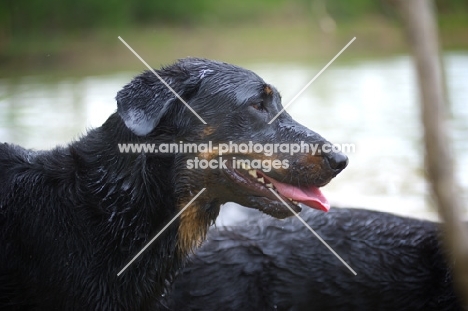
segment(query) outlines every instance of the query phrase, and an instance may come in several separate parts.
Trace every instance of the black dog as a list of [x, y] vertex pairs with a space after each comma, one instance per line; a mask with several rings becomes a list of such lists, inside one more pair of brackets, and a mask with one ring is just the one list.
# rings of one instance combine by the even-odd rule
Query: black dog
[[[279, 93], [253, 72], [228, 64], [189, 57], [157, 72], [208, 124], [203, 124], [152, 72], [146, 72], [136, 77], [117, 94], [117, 111], [100, 127], [90, 131], [87, 135], [65, 147], [38, 152], [7, 144], [0, 144], [0, 310], [157, 310], [161, 308], [160, 299], [172, 277], [190, 251], [201, 241], [218, 214], [221, 204], [231, 201], [257, 209], [278, 218], [290, 216], [290, 212], [267, 187], [275, 188], [283, 199], [289, 198], [293, 209], [299, 211], [298, 201], [315, 208], [327, 209], [327, 204], [317, 188], [326, 184], [346, 166], [347, 158], [340, 153], [316, 154], [277, 154], [268, 158], [261, 154], [232, 152], [222, 154], [228, 165], [221, 169], [189, 169], [187, 165], [194, 157], [211, 160], [216, 158], [217, 152], [175, 153], [121, 153], [118, 145], [124, 143], [149, 143], [157, 145], [182, 142], [219, 144], [227, 142], [290, 143], [303, 141], [320, 145], [327, 143], [322, 137], [297, 123], [286, 113], [282, 113], [270, 126], [266, 123], [282, 109]], [[116, 275], [202, 188], [207, 188], [156, 241], [121, 276]], [[242, 163], [241, 168], [232, 166], [234, 157], [250, 160], [291, 160], [289, 168], [280, 167], [267, 172]], [[290, 194], [292, 190], [302, 195]]]
[[445, 259], [439, 238], [439, 227], [436, 223], [400, 217], [385, 213], [353, 209], [333, 209], [327, 214], [305, 209], [300, 215], [357, 273], [356, 277], [297, 219], [253, 221], [246, 226], [210, 230], [207, 239], [174, 283], [174, 290], [170, 298], [171, 310], [250, 310], [254, 311], [271, 310], [392, 310], [425, 311], [462, 310], [461, 305], [454, 292], [451, 270]]

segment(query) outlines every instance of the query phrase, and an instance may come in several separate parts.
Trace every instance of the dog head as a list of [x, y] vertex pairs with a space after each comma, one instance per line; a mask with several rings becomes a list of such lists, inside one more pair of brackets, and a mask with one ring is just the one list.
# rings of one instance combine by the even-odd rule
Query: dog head
[[[173, 155], [178, 168], [175, 178], [179, 204], [185, 203], [202, 188], [207, 188], [197, 207], [192, 213], [200, 215], [205, 214], [216, 217], [217, 213], [209, 209], [230, 201], [260, 210], [277, 218], [292, 216], [291, 212], [278, 197], [284, 200], [296, 211], [300, 211], [299, 203], [317, 209], [328, 210], [329, 205], [319, 189], [327, 183], [346, 167], [348, 161], [345, 155], [323, 148], [331, 144], [318, 134], [299, 124], [285, 111], [277, 115], [283, 109], [278, 91], [253, 72], [233, 65], [203, 59], [187, 58], [155, 72], [148, 71], [138, 76], [117, 94], [118, 112], [128, 128], [143, 141], [149, 143], [178, 145], [181, 149]], [[188, 144], [195, 144], [199, 147], [180, 152]], [[276, 116], [276, 120], [268, 124]]]

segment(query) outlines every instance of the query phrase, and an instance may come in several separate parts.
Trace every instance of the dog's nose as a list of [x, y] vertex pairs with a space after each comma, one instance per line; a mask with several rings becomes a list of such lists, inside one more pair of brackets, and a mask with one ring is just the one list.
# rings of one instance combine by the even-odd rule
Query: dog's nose
[[326, 157], [331, 168], [337, 172], [338, 173], [343, 170], [347, 166], [349, 161], [347, 156], [345, 154], [337, 152], [331, 152], [326, 155]]

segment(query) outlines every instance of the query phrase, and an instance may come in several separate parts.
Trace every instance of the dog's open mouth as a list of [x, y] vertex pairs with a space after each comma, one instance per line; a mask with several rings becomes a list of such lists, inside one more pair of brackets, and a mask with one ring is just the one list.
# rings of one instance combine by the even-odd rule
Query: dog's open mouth
[[[230, 167], [225, 171], [230, 178], [252, 196], [262, 197], [279, 204], [285, 208], [290, 215], [291, 213], [270, 189], [273, 189], [285, 202], [289, 202], [291, 207], [298, 213], [301, 209], [299, 205], [301, 203], [311, 208], [326, 211], [330, 210], [330, 204], [319, 188], [313, 185], [301, 186], [297, 186], [290, 184], [280, 182], [269, 176], [264, 172], [260, 170], [254, 169], [248, 166], [245, 166], [241, 169], [235, 169]], [[268, 208], [266, 207], [262, 210], [268, 213]], [[282, 207], [276, 206], [275, 209], [278, 209]]]
[[280, 182], [268, 176], [264, 173], [260, 171], [256, 170], [249, 170], [249, 175], [255, 176], [255, 173], [258, 181], [265, 183], [267, 187], [272, 187], [278, 193], [282, 196], [285, 197], [295, 204], [301, 203], [309, 207], [320, 210], [327, 211], [330, 209], [330, 205], [328, 201], [319, 188], [315, 186], [304, 186], [300, 187]]

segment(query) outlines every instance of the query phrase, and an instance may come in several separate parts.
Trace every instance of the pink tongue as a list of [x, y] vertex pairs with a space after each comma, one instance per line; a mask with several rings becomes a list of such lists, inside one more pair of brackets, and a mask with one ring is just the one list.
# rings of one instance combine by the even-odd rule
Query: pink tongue
[[302, 187], [296, 187], [292, 185], [279, 182], [269, 177], [266, 177], [275, 187], [278, 192], [285, 197], [290, 198], [312, 208], [313, 208], [327, 212], [330, 208], [330, 205], [328, 201], [320, 190], [320, 189], [314, 186]]

